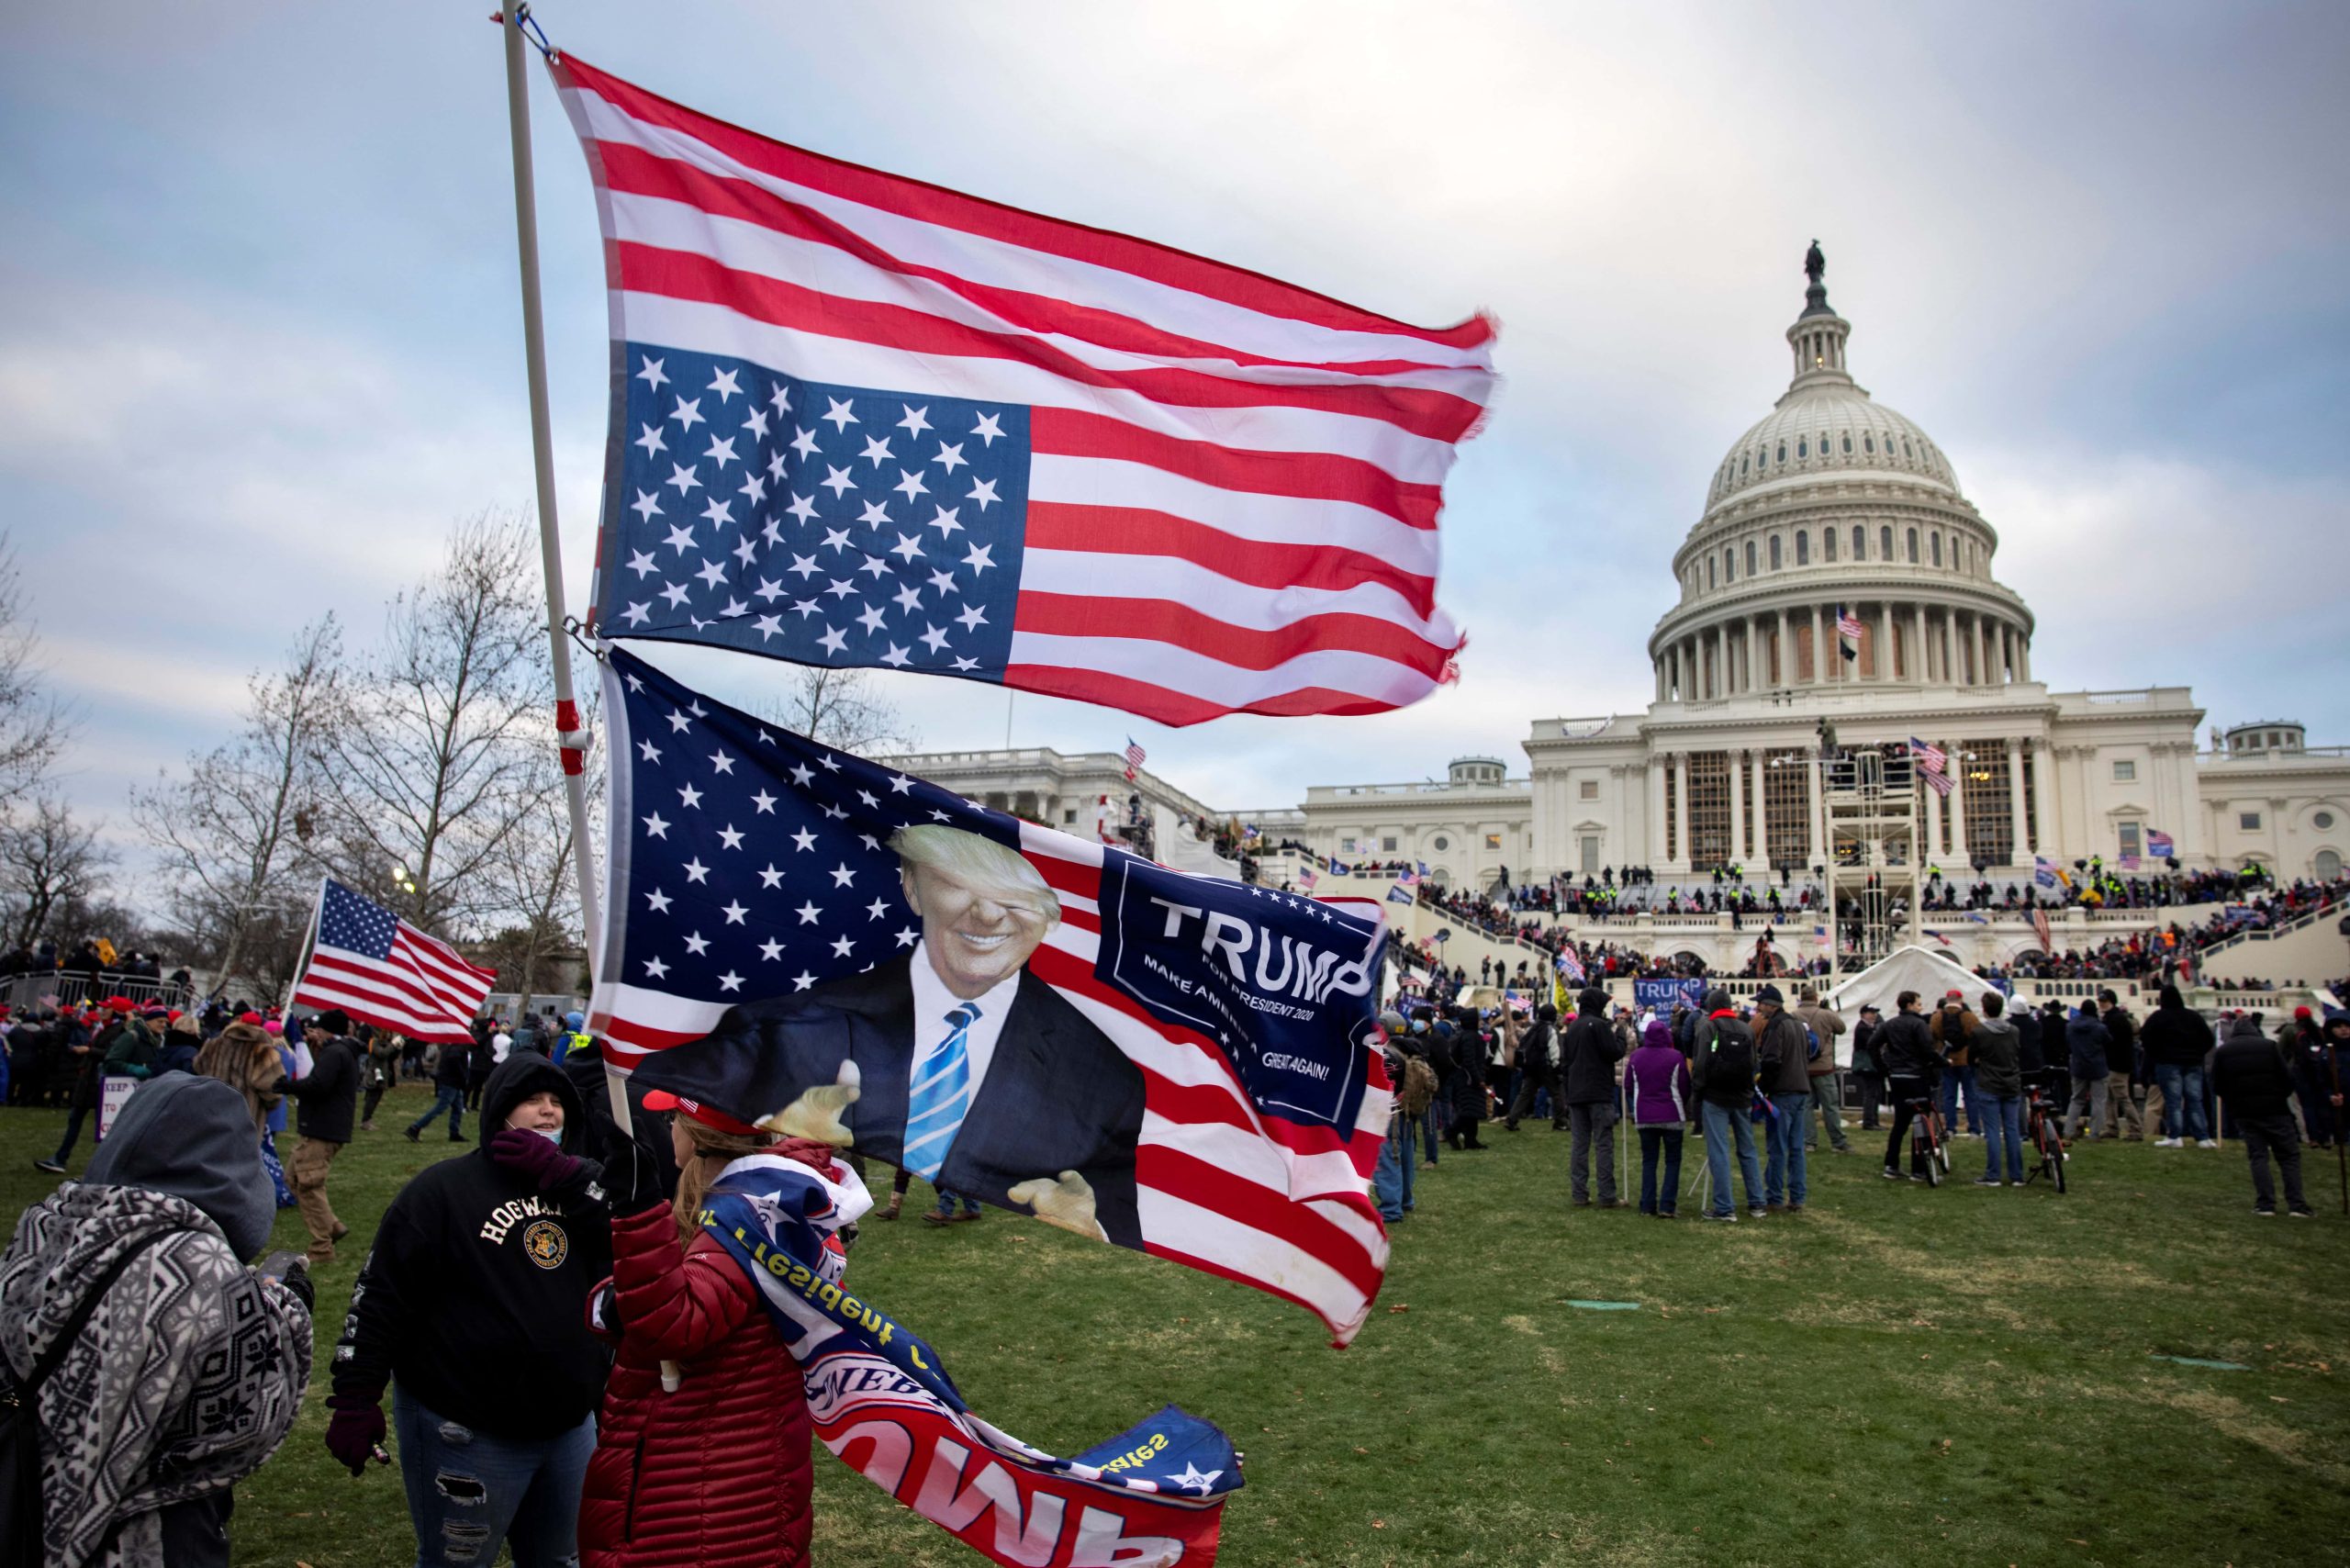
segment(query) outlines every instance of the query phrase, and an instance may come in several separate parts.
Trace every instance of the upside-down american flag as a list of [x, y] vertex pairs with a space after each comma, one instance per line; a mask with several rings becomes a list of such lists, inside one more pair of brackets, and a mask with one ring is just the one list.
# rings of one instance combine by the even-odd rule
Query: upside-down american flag
[[311, 953], [292, 996], [293, 1004], [336, 1010], [426, 1043], [470, 1041], [470, 1025], [496, 980], [496, 970], [467, 963], [448, 945], [420, 931], [386, 909], [330, 879], [322, 879]]
[[1908, 748], [1920, 774], [1940, 797], [1946, 798], [1953, 792], [1953, 783], [1947, 772], [1948, 756], [1944, 749], [1921, 741], [1913, 735], [1909, 740]]
[[[1017, 850], [1058, 897], [1060, 919], [1025, 965], [1139, 1070], [1145, 1099], [1134, 1176], [1143, 1250], [1282, 1295], [1320, 1315], [1342, 1342], [1359, 1329], [1380, 1283], [1389, 1245], [1366, 1190], [1389, 1119], [1371, 991], [1385, 935], [1373, 900], [1332, 902], [1162, 868], [1122, 849], [1024, 822], [893, 769], [843, 754], [699, 695], [623, 650], [610, 649], [602, 675], [609, 740], [607, 918], [588, 1026], [609, 1041], [613, 1065], [632, 1071], [655, 1053], [711, 1036], [731, 1005], [796, 994], [919, 952], [924, 924], [906, 900], [892, 836], [901, 826], [948, 824]], [[1238, 1005], [1181, 1012], [1219, 987]], [[1255, 986], [1237, 994], [1227, 982], [1246, 969]], [[719, 1105], [749, 1120], [775, 1108]], [[1314, 978], [1334, 988], [1308, 995], [1309, 946]], [[1182, 943], [1165, 943], [1182, 911]]]
[[1490, 321], [1417, 329], [1258, 274], [1159, 245], [1030, 213], [773, 142], [558, 54], [549, 64], [590, 162], [605, 243], [612, 339], [611, 404], [595, 622], [604, 635], [698, 642], [809, 664], [927, 670], [1108, 705], [1180, 726], [1237, 711], [1285, 715], [1376, 712], [1416, 701], [1450, 677], [1462, 636], [1436, 601], [1441, 482], [1493, 388]]
[[1840, 604], [1837, 609], [1836, 622], [1841, 655], [1847, 661], [1857, 661], [1863, 627], [1861, 622], [1849, 606]]

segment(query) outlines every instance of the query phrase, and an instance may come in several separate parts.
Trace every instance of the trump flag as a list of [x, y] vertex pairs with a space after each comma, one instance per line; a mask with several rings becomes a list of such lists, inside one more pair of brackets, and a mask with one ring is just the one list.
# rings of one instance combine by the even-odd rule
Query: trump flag
[[598, 187], [611, 319], [611, 398], [595, 624], [605, 635], [695, 642], [813, 665], [920, 669], [1107, 705], [1181, 726], [1237, 711], [1284, 715], [1375, 712], [1416, 702], [1449, 678], [1463, 636], [1436, 602], [1441, 483], [1493, 388], [1490, 322], [1418, 329], [1241, 269], [840, 162], [772, 140], [662, 98], [565, 55], [549, 62]]
[[1386, 934], [1374, 901], [1337, 903], [1168, 868], [1120, 848], [1019, 821], [887, 767], [835, 751], [704, 698], [625, 651], [609, 651], [603, 677], [611, 753], [606, 927], [589, 1025], [644, 1085], [903, 1167], [942, 1188], [1270, 1291], [1316, 1312], [1343, 1343], [1359, 1328], [1380, 1285], [1388, 1242], [1366, 1192], [1390, 1113], [1372, 1000]]

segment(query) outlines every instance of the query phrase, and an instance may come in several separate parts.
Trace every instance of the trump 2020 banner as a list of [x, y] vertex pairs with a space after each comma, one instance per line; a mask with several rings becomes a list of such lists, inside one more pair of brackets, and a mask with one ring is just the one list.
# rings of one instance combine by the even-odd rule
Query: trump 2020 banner
[[1386, 933], [1371, 902], [1342, 906], [1228, 880], [1179, 873], [1116, 847], [995, 812], [907, 774], [837, 752], [697, 694], [626, 651], [612, 649], [603, 674], [611, 752], [606, 925], [590, 1023], [643, 1084], [900, 1166], [946, 1190], [1252, 1285], [1307, 1306], [1345, 1343], [1359, 1328], [1380, 1285], [1388, 1247], [1367, 1188], [1390, 1113], [1372, 1000]]
[[1284, 715], [1381, 711], [1419, 700], [1449, 678], [1463, 634], [1436, 601], [1442, 482], [1494, 386], [1490, 321], [1418, 329], [1234, 266], [844, 162], [759, 136], [558, 54], [549, 63], [597, 185], [607, 265], [614, 363], [595, 626], [606, 635], [701, 643], [806, 664], [911, 668], [1105, 704], [1181, 725], [1238, 711]]
[[699, 1222], [745, 1271], [802, 1374], [813, 1426], [829, 1450], [906, 1506], [998, 1563], [1039, 1568], [1207, 1568], [1215, 1562], [1224, 1500], [1242, 1484], [1238, 1455], [1216, 1427], [1171, 1406], [1072, 1459], [1058, 1459], [1000, 1430], [970, 1411], [935, 1350], [848, 1286], [845, 1252], [830, 1240], [870, 1208], [870, 1198], [854, 1170], [837, 1159], [822, 1173], [790, 1158], [755, 1154], [732, 1162], [711, 1191]]

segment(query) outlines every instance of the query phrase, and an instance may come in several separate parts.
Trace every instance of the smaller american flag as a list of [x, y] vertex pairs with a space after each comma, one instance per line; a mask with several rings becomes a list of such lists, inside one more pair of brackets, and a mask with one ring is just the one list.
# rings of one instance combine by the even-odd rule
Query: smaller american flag
[[1841, 655], [1847, 661], [1857, 661], [1863, 628], [1860, 621], [1848, 606], [1839, 604], [1836, 623]]
[[464, 1042], [471, 1039], [470, 1025], [496, 980], [496, 971], [466, 962], [450, 946], [399, 919], [390, 911], [330, 879], [323, 879], [314, 926], [314, 946], [293, 996], [294, 1004], [335, 1009], [422, 1042]]
[[1586, 981], [1587, 973], [1579, 955], [1572, 946], [1561, 946], [1556, 961], [1559, 971], [1571, 984], [1580, 987]]
[[1948, 756], [1944, 750], [1923, 742], [1913, 735], [1908, 744], [1910, 752], [1919, 772], [1926, 781], [1941, 797], [1947, 798], [1953, 791], [1953, 782], [1947, 774]]
[[1128, 736], [1124, 755], [1126, 765], [1125, 777], [1128, 782], [1136, 781], [1137, 770], [1145, 764], [1147, 755], [1143, 747]]

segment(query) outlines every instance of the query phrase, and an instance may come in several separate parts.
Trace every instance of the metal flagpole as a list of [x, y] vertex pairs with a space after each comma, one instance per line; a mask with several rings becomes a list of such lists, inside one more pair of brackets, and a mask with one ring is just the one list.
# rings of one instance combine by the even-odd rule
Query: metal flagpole
[[[574, 692], [564, 603], [562, 559], [550, 431], [523, 27], [530, 12], [527, 5], [516, 5], [499, 17], [503, 33], [529, 398], [534, 461], [537, 510], [548, 618], [558, 734], [573, 839], [573, 859], [591, 965], [599, 969], [603, 959], [601, 918], [585, 793], [585, 751], [590, 738], [582, 728]], [[607, 1083], [615, 1119], [624, 1128], [632, 1124], [621, 1078], [608, 1065]]]

